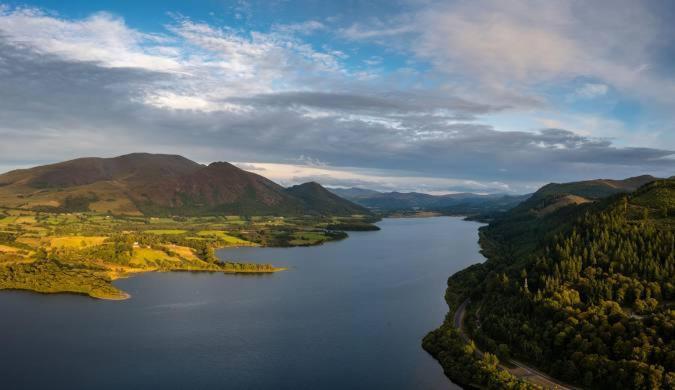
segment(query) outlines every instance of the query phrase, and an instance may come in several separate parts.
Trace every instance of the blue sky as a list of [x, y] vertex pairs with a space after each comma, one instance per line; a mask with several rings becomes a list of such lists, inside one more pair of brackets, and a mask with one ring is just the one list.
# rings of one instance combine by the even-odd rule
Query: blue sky
[[331, 186], [361, 186], [384, 190], [447, 192], [530, 192], [545, 183], [595, 178], [618, 178], [647, 173], [666, 177], [675, 174], [675, 76], [674, 6], [669, 1], [562, 1], [510, 0], [456, 1], [407, 0], [403, 1], [45, 1], [0, 3], [0, 136], [0, 171], [89, 155], [111, 156], [136, 151], [176, 153], [204, 163], [224, 159], [288, 185], [312, 179]]

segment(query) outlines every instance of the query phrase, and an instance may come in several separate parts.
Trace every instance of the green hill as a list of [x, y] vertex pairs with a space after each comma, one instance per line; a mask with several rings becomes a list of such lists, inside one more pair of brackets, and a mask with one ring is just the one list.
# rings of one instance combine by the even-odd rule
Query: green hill
[[[451, 277], [446, 297], [452, 308], [469, 296], [472, 300], [465, 324], [472, 338], [482, 350], [496, 353], [503, 359], [514, 357], [565, 381], [587, 388], [632, 388], [641, 389], [674, 388], [675, 379], [675, 179], [652, 181], [627, 194], [629, 187], [597, 186], [600, 181], [556, 185], [555, 196], [589, 196], [597, 200], [568, 204], [542, 213], [529, 207], [538, 203], [524, 204], [502, 216], [481, 231], [481, 247], [488, 260]], [[451, 319], [425, 339], [425, 348], [439, 358], [459, 342], [452, 332]], [[550, 200], [551, 186], [546, 186], [532, 197]], [[641, 177], [619, 182], [633, 186], [648, 179]], [[449, 362], [445, 361], [446, 371], [461, 375]]]
[[645, 184], [655, 180], [654, 176], [645, 175], [622, 180], [601, 179], [566, 183], [551, 183], [544, 186], [537, 191], [531, 196], [511, 211], [511, 215], [526, 212], [535, 214], [542, 213], [547, 213], [561, 207], [571, 204], [578, 204], [593, 201], [617, 194], [631, 192]]

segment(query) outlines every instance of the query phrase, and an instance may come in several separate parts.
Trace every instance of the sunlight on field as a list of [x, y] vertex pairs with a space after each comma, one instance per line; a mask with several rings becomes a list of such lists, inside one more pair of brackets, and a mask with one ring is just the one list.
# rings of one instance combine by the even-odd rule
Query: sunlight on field
[[333, 220], [320, 217], [305, 217], [283, 218], [272, 216], [261, 217], [231, 216], [157, 217], [124, 215], [119, 216], [102, 213], [80, 212], [53, 213], [0, 208], [0, 289], [21, 289], [47, 293], [70, 292], [108, 299], [124, 299], [129, 296], [111, 284], [113, 280], [141, 272], [167, 272], [172, 271], [242, 273], [270, 273], [285, 270], [268, 264], [240, 263], [235, 259], [225, 262], [218, 261], [215, 250], [221, 247], [244, 246], [278, 246], [311, 245], [346, 237], [345, 233], [326, 229], [326, 223]]
[[194, 254], [194, 250], [188, 247], [180, 246], [169, 246], [168, 249], [182, 257], [188, 260], [194, 261], [198, 261], [200, 259]]
[[0, 219], [0, 226], [8, 225], [11, 224], [15, 223], [18, 217], [10, 216]]
[[248, 245], [254, 245], [254, 243], [235, 237], [231, 236], [226, 233], [222, 231], [214, 230], [205, 230], [197, 232], [197, 235], [203, 237], [209, 237], [207, 236], [215, 237], [223, 241], [229, 245], [239, 245], [243, 246]]
[[164, 251], [148, 248], [134, 248], [131, 260], [131, 264], [135, 265], [144, 266], [149, 264], [147, 263], [154, 263], [166, 261], [181, 262], [180, 258], [174, 257], [167, 255]]
[[161, 235], [178, 235], [183, 234], [187, 232], [186, 230], [174, 229], [157, 229], [155, 230], [146, 230], [145, 233]]
[[5, 253], [14, 253], [18, 252], [18, 249], [14, 247], [4, 245], [0, 245], [0, 252]]
[[70, 236], [66, 237], [54, 237], [50, 239], [50, 247], [55, 248], [84, 248], [102, 244], [105, 241], [106, 237], [97, 236], [93, 237], [77, 236]]

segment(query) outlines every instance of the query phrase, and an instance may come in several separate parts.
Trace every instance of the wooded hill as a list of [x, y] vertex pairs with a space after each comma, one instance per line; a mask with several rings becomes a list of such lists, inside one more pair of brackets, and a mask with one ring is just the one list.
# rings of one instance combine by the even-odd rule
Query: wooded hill
[[[597, 181], [545, 186], [527, 201], [503, 215], [481, 230], [481, 247], [488, 260], [450, 277], [446, 298], [452, 308], [470, 296], [471, 302], [465, 323], [472, 338], [482, 350], [492, 352], [504, 360], [514, 357], [567, 382], [587, 388], [634, 388], [638, 389], [675, 388], [675, 179], [656, 180], [648, 176], [617, 182]], [[461, 350], [461, 341], [451, 327], [449, 321], [425, 338], [425, 348], [441, 360], [447, 372], [462, 375], [451, 360], [441, 358]], [[458, 379], [470, 383], [496, 379], [480, 369], [483, 373]], [[480, 362], [466, 367], [485, 367]], [[639, 185], [633, 192], [621, 193]]]

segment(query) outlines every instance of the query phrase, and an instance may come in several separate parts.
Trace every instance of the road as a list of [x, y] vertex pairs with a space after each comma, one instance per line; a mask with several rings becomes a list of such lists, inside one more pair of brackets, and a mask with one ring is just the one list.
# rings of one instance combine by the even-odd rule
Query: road
[[[524, 363], [511, 359], [507, 362], [514, 367], [510, 367], [500, 364], [501, 368], [508, 371], [515, 376], [535, 384], [551, 389], [572, 390], [576, 390], [577, 388], [562, 383], [542, 372], [526, 365]], [[466, 308], [471, 301], [467, 299], [460, 304], [454, 314], [454, 325], [459, 331], [461, 336], [468, 342], [470, 339], [464, 331], [464, 327], [463, 326]], [[483, 352], [476, 348], [476, 353], [479, 357], [483, 357]]]

